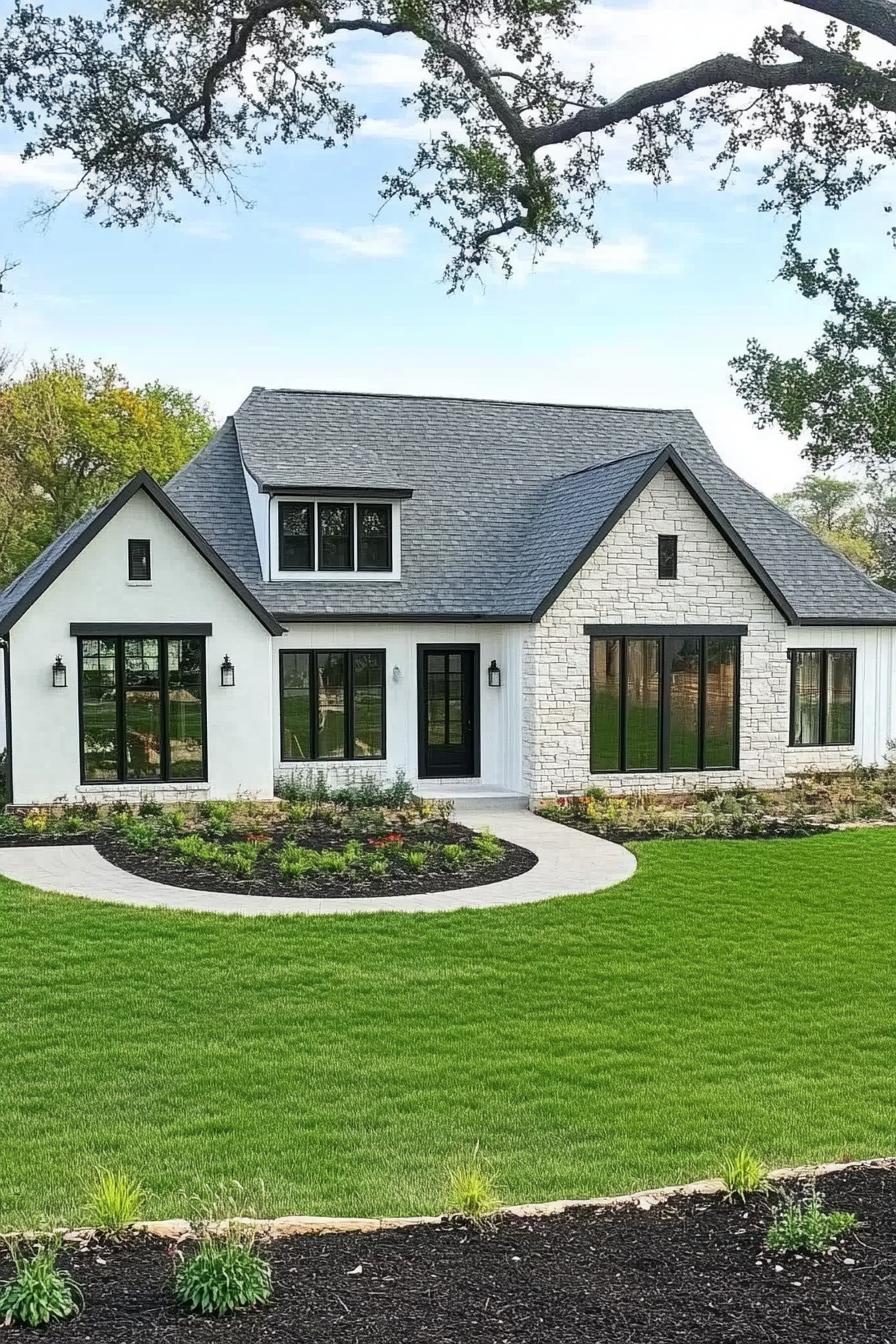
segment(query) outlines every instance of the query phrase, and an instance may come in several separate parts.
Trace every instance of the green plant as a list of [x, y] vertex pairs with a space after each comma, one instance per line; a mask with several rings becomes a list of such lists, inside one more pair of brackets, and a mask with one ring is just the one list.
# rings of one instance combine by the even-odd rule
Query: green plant
[[269, 841], [237, 841], [226, 847], [222, 847], [215, 861], [230, 871], [242, 876], [249, 876], [254, 872], [260, 855], [264, 850]]
[[388, 860], [380, 855], [374, 855], [368, 861], [368, 869], [371, 875], [378, 876], [384, 876], [388, 874], [389, 870], [389, 865]]
[[232, 833], [235, 804], [229, 801], [205, 800], [198, 805], [198, 814], [204, 823], [202, 829], [207, 836], [215, 838], [226, 838]]
[[138, 815], [142, 817], [161, 817], [164, 810], [161, 803], [154, 799], [150, 798], [145, 798], [140, 803], [138, 807]]
[[14, 1241], [7, 1242], [15, 1273], [13, 1278], [0, 1285], [0, 1324], [5, 1320], [28, 1327], [40, 1326], [72, 1316], [78, 1309], [78, 1290], [70, 1275], [57, 1267], [59, 1244], [54, 1240], [41, 1245], [31, 1256], [22, 1254]]
[[760, 1159], [747, 1147], [743, 1146], [723, 1159], [721, 1166], [721, 1178], [725, 1185], [728, 1198], [739, 1197], [743, 1200], [747, 1194], [759, 1191], [766, 1187], [767, 1169]]
[[287, 841], [276, 854], [276, 866], [281, 875], [291, 878], [300, 878], [320, 870], [320, 855], [318, 851], [298, 845], [291, 841]]
[[192, 834], [172, 840], [171, 849], [174, 855], [183, 862], [199, 864], [204, 863], [219, 864], [222, 853], [222, 848], [217, 842], [205, 839], [201, 836]]
[[17, 816], [13, 814], [4, 813], [0, 815], [0, 835], [9, 835], [20, 834], [24, 828], [21, 819]]
[[248, 1307], [268, 1300], [271, 1293], [271, 1275], [268, 1263], [255, 1252], [250, 1236], [231, 1233], [220, 1237], [207, 1236], [194, 1255], [182, 1262], [175, 1272], [174, 1292], [178, 1303], [185, 1309], [208, 1315], [223, 1315], [240, 1308]]
[[320, 852], [318, 862], [318, 870], [327, 873], [344, 874], [348, 869], [351, 861], [344, 850], [325, 850]]
[[31, 812], [26, 815], [23, 824], [24, 830], [29, 833], [40, 834], [46, 831], [49, 823], [49, 819], [47, 815], [39, 812]]
[[802, 1200], [789, 1200], [774, 1217], [766, 1233], [766, 1245], [770, 1250], [779, 1251], [784, 1250], [817, 1253], [829, 1250], [841, 1236], [855, 1228], [857, 1220], [854, 1214], [843, 1211], [824, 1212], [820, 1196], [814, 1190], [809, 1198]]
[[125, 840], [135, 848], [142, 851], [150, 851], [156, 848], [159, 842], [159, 829], [154, 819], [140, 818], [128, 814], [116, 814], [111, 820], [114, 827]]
[[446, 843], [441, 846], [439, 851], [444, 861], [450, 868], [459, 869], [469, 864], [472, 860], [471, 852], [463, 845], [459, 843]]
[[109, 1231], [118, 1231], [139, 1220], [144, 1212], [146, 1193], [139, 1182], [122, 1171], [100, 1168], [96, 1173], [94, 1182], [88, 1190], [85, 1205], [86, 1220], [92, 1226]]
[[490, 1167], [482, 1160], [477, 1142], [470, 1157], [459, 1161], [448, 1169], [448, 1207], [450, 1212], [463, 1215], [476, 1222], [486, 1219], [496, 1212], [500, 1205], [495, 1179]]
[[478, 856], [489, 862], [497, 862], [504, 856], [504, 847], [488, 828], [473, 835], [472, 847]]
[[411, 847], [405, 849], [402, 854], [402, 859], [405, 864], [414, 871], [422, 871], [426, 866], [428, 859], [428, 854], [426, 849], [422, 847]]

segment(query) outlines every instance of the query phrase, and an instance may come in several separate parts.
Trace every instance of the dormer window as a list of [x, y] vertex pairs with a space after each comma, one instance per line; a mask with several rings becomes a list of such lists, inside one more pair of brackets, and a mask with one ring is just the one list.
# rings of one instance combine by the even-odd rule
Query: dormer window
[[397, 552], [393, 543], [393, 519], [399, 506], [391, 500], [356, 502], [348, 500], [300, 500], [279, 499], [276, 504], [278, 570], [282, 577], [302, 573], [351, 575], [355, 573], [374, 574], [389, 577], [395, 573]]

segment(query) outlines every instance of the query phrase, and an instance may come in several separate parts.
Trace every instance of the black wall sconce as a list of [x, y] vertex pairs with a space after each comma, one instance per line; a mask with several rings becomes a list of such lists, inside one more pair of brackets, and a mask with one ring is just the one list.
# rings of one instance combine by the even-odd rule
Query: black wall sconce
[[233, 687], [235, 683], [235, 671], [234, 666], [231, 662], [229, 655], [225, 654], [224, 658], [221, 665], [221, 687]]
[[60, 655], [57, 655], [54, 663], [52, 667], [52, 686], [55, 688], [65, 688], [67, 685], [67, 669]]
[[488, 668], [487, 674], [489, 687], [498, 688], [501, 686], [501, 671], [495, 659], [493, 659]]

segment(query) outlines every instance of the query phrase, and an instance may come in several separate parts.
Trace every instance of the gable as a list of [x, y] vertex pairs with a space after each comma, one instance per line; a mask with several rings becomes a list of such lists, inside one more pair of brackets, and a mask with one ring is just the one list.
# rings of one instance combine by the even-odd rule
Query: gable
[[[0, 628], [5, 635], [50, 588], [69, 576], [64, 588], [71, 588], [73, 566], [76, 579], [98, 593], [111, 583], [117, 604], [134, 588], [127, 584], [126, 571], [114, 558], [123, 549], [125, 567], [128, 537], [156, 536], [169, 553], [178, 555], [186, 573], [204, 574], [207, 584], [211, 570], [236, 599], [272, 634], [282, 633], [279, 625], [147, 473], [140, 472], [102, 507], [86, 515], [63, 534], [6, 590], [0, 603]], [[155, 582], [150, 586], [160, 595], [163, 586]], [[88, 565], [77, 563], [89, 554]]]

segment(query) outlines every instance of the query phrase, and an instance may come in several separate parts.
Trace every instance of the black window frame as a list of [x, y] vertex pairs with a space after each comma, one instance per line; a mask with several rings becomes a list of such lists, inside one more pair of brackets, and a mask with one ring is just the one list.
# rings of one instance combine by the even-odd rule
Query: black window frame
[[[368, 573], [381, 573], [390, 572], [393, 567], [392, 508], [391, 504], [387, 502], [358, 503], [355, 507], [355, 555], [357, 572]], [[365, 511], [385, 512], [386, 521], [387, 561], [385, 565], [362, 564], [362, 543], [361, 514]]]
[[[147, 538], [128, 538], [128, 582], [151, 582], [152, 578], [151, 551], [151, 541]], [[138, 574], [134, 573], [136, 560], [139, 555], [145, 555], [145, 574]]]
[[[857, 666], [857, 647], [827, 646], [800, 646], [788, 649], [790, 669], [789, 746], [799, 750], [817, 747], [854, 747], [856, 734]], [[802, 654], [818, 654], [820, 659], [819, 702], [819, 741], [809, 743], [796, 741], [797, 711], [797, 676], [798, 656]], [[850, 732], [848, 741], [832, 743], [828, 741], [829, 714], [828, 687], [828, 668], [830, 655], [850, 655], [852, 693], [850, 711]]]
[[[316, 502], [316, 568], [319, 573], [338, 573], [354, 572], [356, 568], [356, 531], [355, 506], [352, 502], [335, 500], [325, 500]], [[348, 511], [349, 524], [348, 541], [349, 556], [347, 565], [322, 564], [323, 542], [323, 512], [328, 510], [344, 509]]]
[[[741, 672], [742, 664], [741, 648], [743, 629], [722, 627], [658, 627], [645, 626], [620, 629], [592, 627], [585, 629], [589, 635], [588, 657], [589, 665], [589, 771], [592, 775], [639, 774], [690, 774], [704, 772], [728, 772], [740, 769]], [[635, 766], [629, 769], [626, 760], [627, 656], [627, 644], [630, 639], [636, 641], [648, 639], [659, 641], [658, 767]], [[671, 765], [669, 761], [671, 737], [671, 684], [669, 647], [673, 641], [683, 638], [699, 640], [698, 761], [696, 766]], [[733, 760], [731, 765], [705, 765], [706, 737], [707, 642], [714, 639], [730, 639], [734, 645]], [[618, 767], [600, 768], [595, 766], [592, 716], [594, 703], [594, 670], [593, 647], [595, 640], [618, 640], [620, 647], [618, 757]]]
[[[672, 581], [678, 579], [678, 534], [659, 534], [657, 541], [657, 576], [660, 581]], [[671, 551], [671, 561], [664, 552], [664, 547], [669, 547]]]
[[[205, 636], [193, 633], [161, 635], [149, 630], [145, 633], [113, 634], [86, 634], [77, 636], [78, 706], [80, 783], [87, 787], [105, 787], [111, 784], [137, 784], [150, 788], [168, 784], [208, 783], [208, 734], [207, 711], [208, 694], [206, 642]], [[160, 738], [162, 747], [159, 778], [150, 778], [128, 775], [126, 767], [126, 721], [124, 647], [127, 641], [151, 638], [159, 642]], [[200, 647], [200, 676], [202, 687], [202, 749], [201, 776], [171, 775], [171, 744], [169, 728], [168, 689], [168, 645], [170, 640], [196, 639]], [[117, 750], [117, 774], [99, 778], [87, 776], [85, 768], [84, 735], [83, 674], [83, 648], [85, 641], [100, 640], [115, 643], [116, 702], [115, 707]]]
[[[292, 764], [315, 762], [338, 764], [344, 761], [363, 762], [384, 761], [387, 757], [387, 708], [386, 649], [360, 647], [340, 649], [322, 648], [318, 649], [300, 648], [280, 649], [279, 654], [279, 682], [278, 686], [280, 763]], [[354, 720], [355, 710], [354, 687], [354, 658], [359, 655], [376, 656], [380, 663], [382, 672], [381, 731], [382, 752], [378, 755], [354, 755]], [[318, 755], [318, 719], [317, 692], [318, 688], [317, 665], [318, 657], [332, 657], [339, 654], [344, 658], [345, 730], [344, 740], [345, 754], [340, 757]], [[309, 681], [310, 751], [307, 757], [287, 755], [285, 751], [284, 718], [284, 659], [289, 656], [307, 656], [309, 660]]]
[[[315, 571], [315, 528], [316, 524], [315, 507], [313, 501], [297, 500], [284, 500], [279, 502], [277, 511], [278, 533], [278, 568], [283, 573], [305, 573]], [[284, 553], [285, 549], [284, 523], [284, 509], [304, 509], [308, 515], [308, 565], [289, 565], [285, 563]]]

